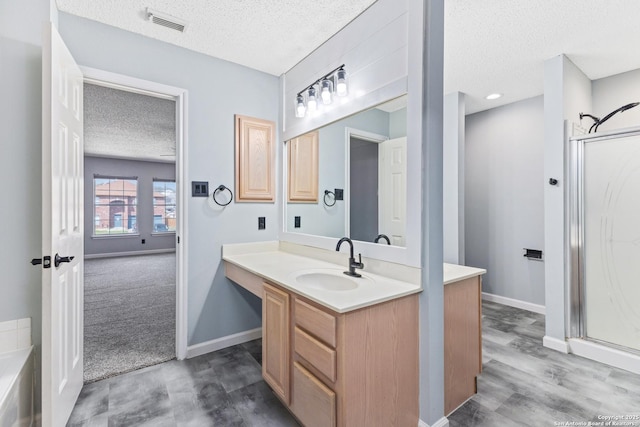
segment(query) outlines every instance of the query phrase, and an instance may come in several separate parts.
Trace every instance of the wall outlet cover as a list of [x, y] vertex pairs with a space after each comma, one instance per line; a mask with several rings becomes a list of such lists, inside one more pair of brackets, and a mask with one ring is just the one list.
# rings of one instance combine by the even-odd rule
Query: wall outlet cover
[[209, 193], [208, 188], [208, 182], [202, 181], [192, 181], [192, 197], [208, 197]]
[[300, 228], [301, 226], [301, 217], [299, 216], [295, 216], [294, 219], [294, 227], [296, 228]]
[[258, 228], [259, 230], [263, 230], [266, 229], [266, 218], [264, 217], [259, 217], [258, 220]]
[[344, 200], [343, 189], [338, 189], [336, 188], [334, 192], [335, 196], [335, 200]]

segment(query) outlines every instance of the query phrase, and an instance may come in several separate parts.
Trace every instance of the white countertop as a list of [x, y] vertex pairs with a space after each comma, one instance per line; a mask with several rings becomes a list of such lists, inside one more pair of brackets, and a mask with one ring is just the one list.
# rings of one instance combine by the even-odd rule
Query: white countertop
[[478, 268], [459, 265], [453, 264], [444, 263], [443, 268], [443, 281], [444, 285], [477, 276], [482, 275], [486, 273], [485, 269]]
[[[276, 242], [265, 242], [267, 243], [227, 245], [223, 245], [223, 260], [235, 265], [273, 283], [307, 298], [339, 313], [343, 313], [420, 292], [423, 290], [419, 285], [372, 273], [367, 270], [366, 260], [364, 270], [356, 270], [364, 278], [352, 278], [359, 285], [355, 289], [335, 291], [310, 287], [298, 282], [295, 276], [307, 272], [324, 272], [341, 276], [343, 271], [347, 269], [348, 255], [344, 253], [344, 265], [279, 250]], [[484, 274], [487, 270], [444, 263], [444, 285]]]
[[262, 252], [238, 254], [223, 253], [223, 259], [269, 281], [318, 303], [339, 313], [343, 313], [423, 291], [420, 286], [367, 272], [365, 263], [365, 270], [355, 270], [364, 277], [352, 279], [360, 285], [352, 290], [345, 290], [335, 291], [308, 287], [297, 282], [295, 276], [306, 271], [315, 272], [323, 271], [340, 274], [347, 269], [348, 255], [345, 255], [344, 266], [276, 250]]

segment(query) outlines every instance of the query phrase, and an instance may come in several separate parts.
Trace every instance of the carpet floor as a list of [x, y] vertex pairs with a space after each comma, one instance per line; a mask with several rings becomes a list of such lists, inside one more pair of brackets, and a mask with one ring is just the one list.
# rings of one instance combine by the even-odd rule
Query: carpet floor
[[94, 259], [85, 260], [84, 343], [84, 382], [88, 383], [170, 360], [175, 357], [175, 316], [176, 264], [175, 253]]

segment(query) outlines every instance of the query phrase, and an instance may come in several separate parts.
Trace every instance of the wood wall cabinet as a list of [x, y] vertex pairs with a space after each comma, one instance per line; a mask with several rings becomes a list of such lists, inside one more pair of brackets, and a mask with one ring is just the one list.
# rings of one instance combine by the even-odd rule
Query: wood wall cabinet
[[477, 276], [444, 285], [444, 314], [445, 406], [445, 415], [449, 414], [477, 392], [477, 377], [481, 372], [482, 367], [481, 340], [481, 277]]
[[289, 403], [290, 388], [289, 379], [290, 368], [289, 364], [290, 346], [289, 342], [290, 332], [290, 301], [289, 294], [268, 284], [264, 284], [262, 300], [263, 314], [263, 337], [262, 346], [263, 350], [262, 373], [265, 380], [285, 404]]
[[236, 202], [275, 202], [275, 122], [239, 115], [235, 115], [235, 148]]
[[317, 130], [300, 136], [289, 141], [288, 146], [288, 202], [296, 202], [309, 203], [318, 201], [318, 152], [319, 134]]

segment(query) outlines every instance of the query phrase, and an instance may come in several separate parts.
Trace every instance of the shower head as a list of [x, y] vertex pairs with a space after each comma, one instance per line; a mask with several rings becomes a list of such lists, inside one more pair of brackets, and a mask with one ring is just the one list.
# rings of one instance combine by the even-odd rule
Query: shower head
[[[594, 125], [595, 127], [592, 126], [594, 132], [597, 132], [598, 127], [603, 123], [619, 112], [623, 112], [634, 107], [635, 107], [640, 104], [640, 102], [633, 102], [635, 103], [630, 103], [618, 108], [605, 116]], [[590, 134], [591, 132], [591, 128], [589, 132]]]

